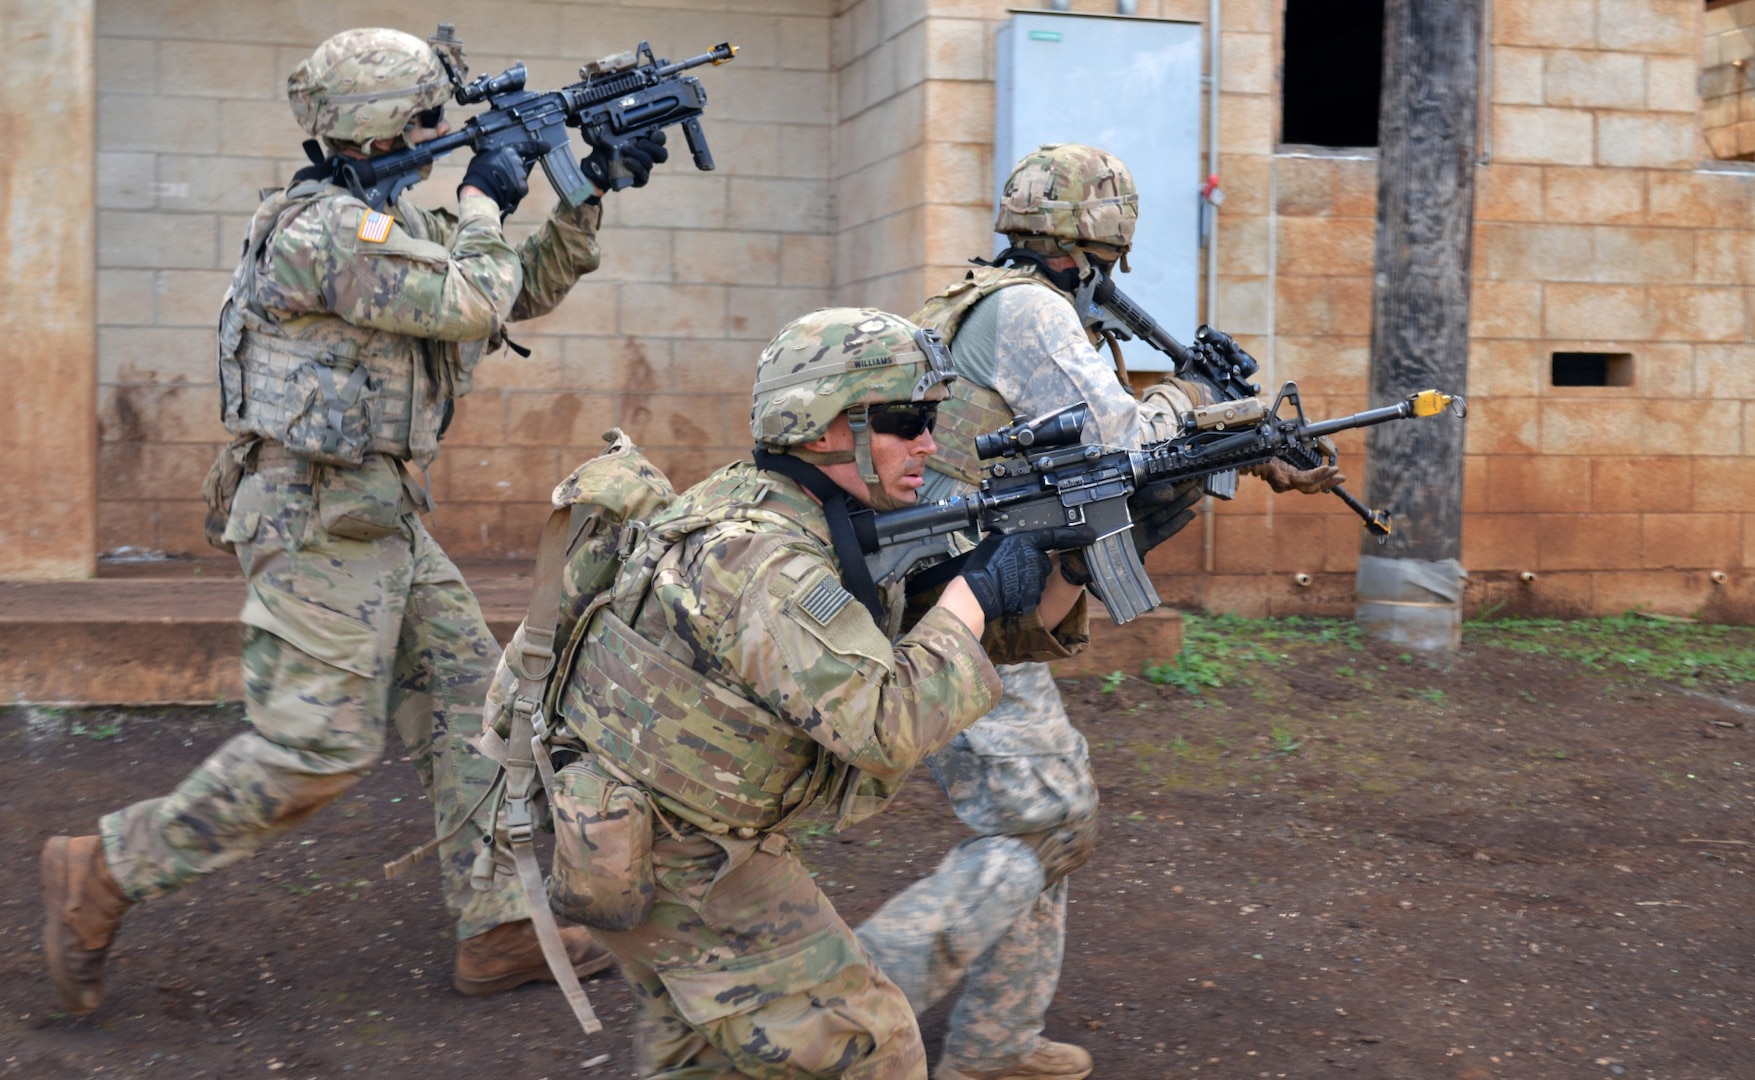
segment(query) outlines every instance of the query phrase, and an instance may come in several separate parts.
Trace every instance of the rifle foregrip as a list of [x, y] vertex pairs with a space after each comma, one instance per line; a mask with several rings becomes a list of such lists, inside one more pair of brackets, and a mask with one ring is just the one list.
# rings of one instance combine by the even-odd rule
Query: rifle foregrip
[[682, 122], [685, 139], [691, 151], [694, 163], [699, 171], [712, 171], [716, 168], [706, 137], [697, 117], [690, 117]]
[[1085, 559], [1093, 580], [1092, 585], [1116, 625], [1123, 625], [1156, 608], [1161, 601], [1135, 550], [1130, 530], [1124, 530], [1105, 537], [1085, 549]]

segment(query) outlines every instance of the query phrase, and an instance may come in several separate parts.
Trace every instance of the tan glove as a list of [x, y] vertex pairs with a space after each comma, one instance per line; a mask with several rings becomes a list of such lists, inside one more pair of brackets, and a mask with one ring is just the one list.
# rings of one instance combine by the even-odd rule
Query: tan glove
[[1275, 493], [1282, 493], [1293, 490], [1306, 494], [1318, 494], [1331, 491], [1345, 483], [1346, 478], [1336, 465], [1324, 465], [1310, 470], [1299, 470], [1280, 459], [1275, 458], [1246, 470], [1264, 479]]

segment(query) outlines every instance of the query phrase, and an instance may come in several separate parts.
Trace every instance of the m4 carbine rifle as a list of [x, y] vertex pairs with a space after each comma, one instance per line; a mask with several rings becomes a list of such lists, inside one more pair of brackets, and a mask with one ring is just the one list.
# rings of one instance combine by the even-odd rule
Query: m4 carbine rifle
[[[594, 192], [570, 144], [569, 127], [580, 129], [589, 146], [609, 148], [613, 191], [630, 186], [633, 177], [620, 166], [622, 151], [640, 137], [680, 123], [697, 168], [707, 172], [716, 168], [699, 119], [706, 109], [706, 94], [698, 79], [681, 73], [704, 64], [722, 65], [733, 59], [738, 48], [726, 42], [701, 55], [675, 63], [655, 58], [647, 41], [636, 49], [582, 65], [580, 81], [546, 93], [524, 90], [528, 70], [521, 61], [496, 76], [483, 75], [465, 84], [444, 47], [437, 50], [455, 88], [453, 99], [462, 106], [486, 102], [490, 109], [468, 119], [458, 131], [369, 159], [334, 158], [336, 180], [377, 211], [394, 202], [401, 191], [419, 180], [425, 167], [450, 151], [466, 146], [479, 153], [505, 147], [516, 149], [526, 163], [540, 162], [554, 191], [570, 206], [579, 205]], [[440, 24], [434, 45], [458, 46], [452, 24]]]
[[[976, 437], [977, 456], [994, 462], [975, 493], [887, 512], [861, 511], [853, 519], [873, 580], [885, 585], [906, 574], [923, 559], [951, 554], [947, 538], [969, 529], [1005, 534], [1051, 527], [1075, 527], [1091, 538], [1083, 553], [1097, 593], [1115, 623], [1123, 625], [1160, 603], [1132, 542], [1128, 496], [1147, 485], [1184, 483], [1279, 458], [1301, 470], [1335, 462], [1332, 434], [1406, 418], [1466, 413], [1465, 399], [1430, 389], [1393, 405], [1319, 422], [1304, 416], [1296, 383], [1287, 382], [1269, 409], [1257, 398], [1225, 401], [1184, 414], [1182, 434], [1135, 450], [1113, 449], [1081, 442], [1090, 408], [1083, 402]], [[1341, 488], [1334, 491], [1380, 536], [1391, 531], [1388, 513], [1368, 508]]]

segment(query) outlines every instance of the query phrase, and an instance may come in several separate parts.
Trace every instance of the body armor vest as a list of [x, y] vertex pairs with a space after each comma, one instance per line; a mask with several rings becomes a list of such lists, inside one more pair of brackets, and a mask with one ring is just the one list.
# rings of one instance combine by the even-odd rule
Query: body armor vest
[[[966, 376], [949, 385], [950, 397], [940, 404], [936, 430], [938, 451], [925, 462], [928, 468], [972, 486], [979, 485], [984, 471], [974, 449], [976, 436], [1009, 425], [1015, 418], [1005, 399], [995, 390], [977, 384]], [[910, 317], [912, 322], [937, 331], [956, 358], [955, 335], [974, 306], [1000, 289], [1024, 284], [1050, 289], [1033, 267], [980, 267], [970, 270], [963, 279], [928, 300], [921, 310]]]
[[[804, 532], [792, 501], [744, 468], [722, 472], [714, 486], [683, 497], [659, 514], [632, 550], [615, 585], [580, 622], [564, 655], [562, 668], [569, 676], [557, 702], [560, 719], [588, 748], [652, 790], [664, 811], [715, 834], [732, 829], [763, 831], [778, 828], [825, 793], [840, 790], [855, 772], [815, 741], [715, 677], [699, 671], [635, 629], [661, 561], [690, 535], [723, 523], [743, 521], [779, 527], [768, 542], [775, 551]], [[765, 565], [767, 552], [759, 548], [751, 557], [751, 565]]]
[[[486, 342], [453, 343], [427, 340], [350, 324], [336, 315], [317, 311], [281, 321], [269, 314], [257, 299], [256, 278], [262, 256], [272, 235], [317, 201], [338, 193], [328, 182], [312, 180], [267, 193], [253, 218], [233, 280], [222, 306], [218, 330], [218, 361], [223, 423], [229, 432], [274, 440], [302, 459], [355, 467], [371, 452], [428, 464], [437, 454], [438, 437], [452, 399], [469, 391], [471, 373]], [[410, 213], [402, 223], [409, 235], [425, 239], [424, 220]]]

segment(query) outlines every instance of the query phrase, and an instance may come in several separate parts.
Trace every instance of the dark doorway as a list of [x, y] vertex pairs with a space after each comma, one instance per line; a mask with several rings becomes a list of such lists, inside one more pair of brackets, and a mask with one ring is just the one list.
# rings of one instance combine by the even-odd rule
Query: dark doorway
[[1282, 143], [1337, 147], [1376, 147], [1377, 132], [1382, 71], [1384, 0], [1286, 0], [1284, 33]]

